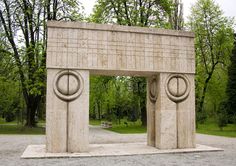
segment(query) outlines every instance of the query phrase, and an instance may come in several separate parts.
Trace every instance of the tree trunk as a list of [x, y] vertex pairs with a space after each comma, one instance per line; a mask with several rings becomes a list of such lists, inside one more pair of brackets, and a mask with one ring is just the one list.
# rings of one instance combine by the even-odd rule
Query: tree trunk
[[98, 119], [101, 120], [101, 107], [100, 102], [97, 103], [98, 107]]
[[211, 72], [206, 79], [204, 85], [201, 98], [199, 102], [199, 107], [197, 108], [198, 114], [200, 118], [197, 119], [198, 121], [202, 123], [204, 122], [206, 118], [206, 114], [204, 110], [204, 105], [205, 97], [208, 86], [208, 84], [212, 76], [213, 72]]
[[29, 99], [27, 107], [27, 113], [26, 122], [25, 126], [30, 127], [35, 127], [36, 125], [35, 116], [36, 118], [36, 112], [38, 108], [40, 101], [40, 97], [36, 96], [30, 96]]
[[146, 127], [147, 125], [147, 120], [146, 107], [142, 107], [141, 110], [141, 118], [142, 126]]
[[27, 119], [25, 126], [30, 127], [35, 127], [36, 126], [35, 117], [35, 112], [36, 112], [29, 104], [27, 107], [27, 114], [26, 121]]
[[203, 90], [201, 98], [199, 104], [199, 112], [203, 112], [204, 111], [203, 108], [205, 97], [208, 85], [209, 82], [212, 76], [212, 73], [210, 73], [205, 81]]

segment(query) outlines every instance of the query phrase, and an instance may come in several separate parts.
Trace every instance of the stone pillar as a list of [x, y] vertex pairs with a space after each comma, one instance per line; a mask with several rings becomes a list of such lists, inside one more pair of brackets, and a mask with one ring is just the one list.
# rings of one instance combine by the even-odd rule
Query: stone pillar
[[46, 148], [47, 152], [58, 153], [66, 152], [67, 150], [67, 102], [57, 97], [54, 92], [54, 85], [53, 83], [56, 76], [60, 71], [61, 70], [55, 69], [48, 69], [47, 72], [47, 85], [46, 106]]
[[[88, 151], [89, 141], [89, 71], [87, 71], [77, 70], [76, 72], [80, 74], [81, 78], [81, 87], [83, 87], [82, 91], [80, 95], [77, 99], [70, 102], [68, 108], [68, 116], [69, 114], [68, 121], [68, 152], [86, 152]], [[70, 85], [75, 83], [75, 81], [70, 83]]]
[[155, 120], [156, 127], [155, 128], [155, 132], [156, 136], [155, 143], [156, 147], [160, 149], [173, 149], [177, 148], [177, 132], [176, 127], [177, 129], [176, 120], [176, 104], [170, 100], [167, 96], [165, 88], [166, 86], [166, 80], [168, 76], [168, 74], [164, 73], [160, 73], [158, 77], [157, 93], [157, 97], [155, 113], [156, 113]]
[[47, 102], [46, 107], [47, 111], [46, 128], [46, 146], [47, 152], [59, 153], [66, 152], [81, 152], [88, 151], [88, 138], [89, 131], [88, 127], [89, 119], [89, 71], [79, 70], [66, 70], [48, 69], [47, 74]]
[[[195, 91], [194, 74], [185, 74], [187, 75], [183, 75], [185, 80], [189, 81], [187, 90], [189, 94], [186, 97], [182, 102], [177, 103], [177, 115], [178, 121], [177, 121], [178, 141], [178, 148], [193, 148], [196, 146], [195, 143]], [[180, 85], [184, 86], [185, 85], [184, 80], [182, 80], [183, 83]], [[180, 80], [179, 82], [181, 82], [181, 79]], [[182, 89], [184, 88], [183, 86]]]
[[147, 98], [146, 102], [147, 102], [146, 106], [147, 110], [147, 143], [150, 147], [151, 146], [155, 147], [155, 137], [156, 139], [155, 132], [155, 113], [156, 109], [157, 91], [157, 81], [158, 77], [155, 75], [156, 76], [148, 77], [147, 80]]
[[195, 103], [194, 80], [194, 75], [174, 74], [161, 73], [154, 76], [148, 78], [147, 87], [147, 133], [148, 137], [147, 139], [148, 145], [156, 147], [160, 149], [190, 148], [195, 147]]

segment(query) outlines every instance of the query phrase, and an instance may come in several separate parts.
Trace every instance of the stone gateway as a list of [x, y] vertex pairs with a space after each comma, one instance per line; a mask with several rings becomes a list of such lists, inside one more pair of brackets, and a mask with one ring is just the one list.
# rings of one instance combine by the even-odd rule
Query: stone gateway
[[133, 27], [114, 25], [107, 25], [77, 22], [63, 22], [49, 21], [48, 26], [47, 63], [47, 90], [46, 113], [46, 151], [53, 153], [78, 152], [89, 152], [89, 78], [91, 74], [106, 75], [118, 75], [143, 76], [147, 78], [147, 145], [162, 149], [195, 148], [195, 87], [194, 82], [195, 66], [194, 43], [194, 34], [189, 32], [148, 28]]

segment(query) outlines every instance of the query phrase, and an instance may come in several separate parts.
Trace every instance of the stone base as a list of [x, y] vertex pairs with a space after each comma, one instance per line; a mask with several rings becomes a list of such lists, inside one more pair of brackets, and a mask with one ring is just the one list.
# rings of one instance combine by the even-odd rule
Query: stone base
[[26, 149], [21, 157], [22, 158], [26, 159], [39, 158], [61, 158], [82, 157], [93, 157], [112, 156], [117, 156], [132, 155], [153, 154], [175, 153], [181, 153], [200, 152], [219, 151], [223, 151], [223, 149], [202, 145], [197, 144], [196, 148], [184, 149], [180, 149], [160, 150], [151, 146], [147, 146], [144, 142], [142, 143], [127, 143], [105, 144], [90, 144], [90, 147], [89, 152], [81, 153], [47, 153], [45, 147], [45, 145], [29, 145]]

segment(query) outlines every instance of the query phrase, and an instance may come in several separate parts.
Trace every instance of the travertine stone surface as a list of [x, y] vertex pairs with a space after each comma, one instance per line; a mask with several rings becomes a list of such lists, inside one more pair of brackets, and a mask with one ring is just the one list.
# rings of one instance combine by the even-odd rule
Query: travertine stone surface
[[50, 152], [59, 153], [68, 151], [67, 150], [67, 102], [60, 99], [55, 95], [54, 90], [54, 80], [57, 74], [57, 73], [61, 71], [57, 69], [49, 69], [51, 70], [47, 70], [47, 86], [46, 107], [46, 143], [47, 151]]
[[93, 24], [76, 22], [50, 22], [48, 24], [47, 68], [52, 68], [87, 69], [99, 74], [123, 74], [127, 75], [126, 71], [130, 74], [150, 74], [150, 72], [161, 72], [184, 73], [195, 73], [194, 47], [193, 34], [189, 32], [167, 30], [152, 28], [143, 28], [112, 25]]
[[89, 78], [90, 74], [114, 75], [126, 75], [143, 76], [147, 77], [147, 144], [160, 149], [192, 148], [195, 147], [195, 112], [194, 79], [195, 68], [194, 49], [194, 35], [190, 32], [167, 30], [152, 28], [129, 27], [125, 26], [94, 24], [78, 22], [64, 22], [48, 21], [48, 28], [47, 59], [47, 77], [46, 136], [47, 140], [46, 145], [47, 152], [59, 153], [68, 152], [85, 152], [89, 151], [88, 144], [89, 104]]
[[[195, 109], [194, 75], [192, 74], [185, 75], [181, 74], [174, 74], [160, 73], [157, 78], [158, 81], [157, 98], [156, 102], [152, 102], [148, 97], [150, 94], [150, 81], [153, 77], [148, 77], [147, 96], [147, 111], [148, 123], [147, 127], [148, 135], [148, 145], [155, 146], [160, 149], [190, 148], [195, 147]], [[174, 98], [173, 98], [167, 95], [174, 95]], [[156, 120], [153, 123], [153, 117]], [[170, 94], [167, 92], [171, 90]], [[186, 78], [186, 81], [182, 80]]]
[[[89, 123], [89, 71], [85, 71], [77, 70], [75, 71], [80, 74], [82, 79], [83, 85], [83, 89], [81, 94], [78, 99], [74, 100], [71, 102], [69, 102], [68, 109], [68, 152], [84, 152], [88, 151], [89, 139], [89, 127], [88, 129]], [[77, 84], [75, 82], [71, 82], [69, 86], [73, 86], [73, 84]]]
[[89, 110], [89, 71], [77, 70], [72, 71], [68, 70], [48, 69], [47, 90], [47, 110], [46, 129], [47, 151], [55, 153], [70, 152], [84, 152], [88, 151], [88, 140]]
[[175, 103], [168, 98], [166, 92], [165, 93], [166, 80], [169, 74], [164, 73], [160, 73], [159, 75], [158, 82], [158, 91], [157, 89], [158, 95], [155, 111], [155, 124], [156, 124], [155, 128], [155, 132], [156, 136], [155, 143], [156, 147], [160, 149], [173, 149], [177, 148], [177, 130], [176, 107], [176, 103]]
[[178, 139], [178, 148], [191, 148], [195, 147], [195, 89], [194, 76], [193, 74], [189, 74], [187, 75], [186, 75], [190, 82], [190, 92], [188, 96], [184, 101], [177, 104], [177, 115], [178, 119], [177, 123]]
[[158, 92], [157, 94], [158, 83], [158, 79], [157, 75], [153, 75], [155, 76], [148, 77], [147, 80], [147, 99], [146, 103], [147, 117], [147, 143], [150, 147], [151, 146], [155, 147], [156, 131], [155, 133], [155, 121], [156, 113], [155, 113], [157, 105], [156, 106], [156, 102], [158, 95], [157, 97]]

